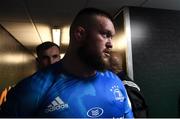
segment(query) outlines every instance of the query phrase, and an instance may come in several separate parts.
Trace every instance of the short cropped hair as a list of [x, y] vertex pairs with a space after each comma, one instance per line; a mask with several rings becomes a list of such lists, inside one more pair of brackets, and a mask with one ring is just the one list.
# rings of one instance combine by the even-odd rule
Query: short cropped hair
[[44, 42], [36, 47], [36, 52], [38, 57], [40, 57], [42, 52], [43, 52], [48, 49], [54, 46], [56, 46], [59, 50], [60, 52], [60, 47], [56, 44], [52, 42], [46, 41], [48, 42]]
[[112, 21], [113, 24], [113, 17], [108, 13], [102, 10], [95, 8], [85, 8], [83, 9], [77, 14], [72, 23], [70, 29], [70, 35], [71, 37], [74, 30], [77, 26], [81, 26], [80, 25], [84, 27], [88, 27], [89, 24], [89, 27], [92, 21], [92, 17], [95, 16], [102, 16], [106, 17]]

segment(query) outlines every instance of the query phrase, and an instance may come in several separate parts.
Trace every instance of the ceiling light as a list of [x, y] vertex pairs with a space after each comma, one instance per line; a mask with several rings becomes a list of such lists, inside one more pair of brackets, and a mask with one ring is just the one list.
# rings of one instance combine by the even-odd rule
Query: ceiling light
[[53, 42], [57, 44], [59, 47], [60, 45], [60, 29], [56, 28], [53, 28], [52, 31]]

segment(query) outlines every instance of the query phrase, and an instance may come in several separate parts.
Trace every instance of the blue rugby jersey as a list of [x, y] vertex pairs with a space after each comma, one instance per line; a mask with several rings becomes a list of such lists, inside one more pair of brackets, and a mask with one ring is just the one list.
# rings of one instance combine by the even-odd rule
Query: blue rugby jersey
[[71, 117], [81, 117], [104, 118], [102, 117], [111, 118], [113, 117], [118, 118], [123, 117], [128, 118], [132, 118], [133, 114], [131, 108], [124, 86], [117, 76], [111, 72], [108, 71], [104, 72], [97, 72], [94, 76], [87, 78], [77, 77], [62, 71], [59, 72], [60, 62], [44, 71], [40, 71], [20, 82], [14, 89], [10, 91], [7, 98], [7, 102], [3, 104], [1, 111], [4, 116], [15, 117], [64, 117], [62, 118]]

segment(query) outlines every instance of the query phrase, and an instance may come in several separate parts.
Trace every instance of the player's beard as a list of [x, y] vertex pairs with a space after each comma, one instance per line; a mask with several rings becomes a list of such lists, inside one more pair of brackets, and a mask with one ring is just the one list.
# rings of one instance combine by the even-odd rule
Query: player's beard
[[105, 55], [103, 58], [103, 54], [98, 53], [100, 54], [96, 53], [98, 52], [92, 52], [88, 50], [88, 45], [83, 45], [83, 46], [79, 48], [77, 52], [79, 56], [79, 57], [81, 60], [83, 62], [90, 68], [94, 70], [103, 71], [104, 71], [109, 68], [110, 63], [109, 62], [109, 57], [105, 57]]

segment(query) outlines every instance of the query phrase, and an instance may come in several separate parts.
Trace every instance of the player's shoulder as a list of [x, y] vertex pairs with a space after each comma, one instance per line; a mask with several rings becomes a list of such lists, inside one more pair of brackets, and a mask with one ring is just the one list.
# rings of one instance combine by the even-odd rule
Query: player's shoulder
[[17, 87], [22, 90], [24, 89], [25, 90], [31, 90], [41, 92], [47, 90], [55, 81], [53, 80], [57, 79], [54, 77], [58, 74], [56, 73], [59, 73], [57, 69], [57, 66], [55, 65], [53, 65], [49, 67], [48, 68], [39, 70], [33, 74], [23, 79], [18, 83], [16, 87]]
[[104, 73], [105, 75], [109, 77], [117, 79], [115, 78], [118, 78], [119, 79], [117, 75], [113, 72], [109, 70], [106, 70]]
[[121, 82], [118, 76], [113, 72], [109, 70], [107, 70], [103, 72], [100, 72], [101, 78], [104, 80], [106, 80], [114, 82]]

